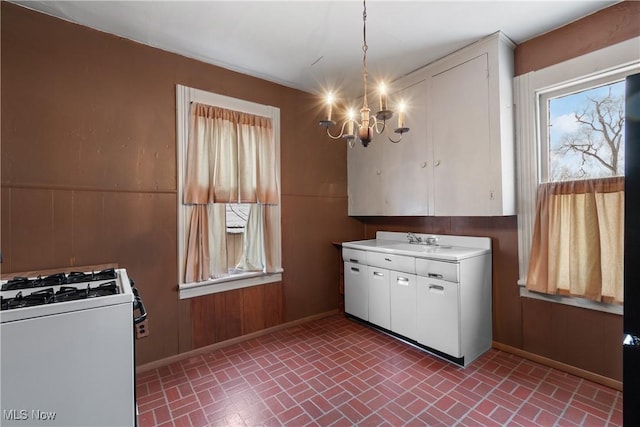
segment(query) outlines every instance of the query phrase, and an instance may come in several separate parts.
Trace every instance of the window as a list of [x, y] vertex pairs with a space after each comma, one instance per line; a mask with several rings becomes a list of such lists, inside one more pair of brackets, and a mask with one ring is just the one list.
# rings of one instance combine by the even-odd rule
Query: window
[[[617, 178], [598, 178], [604, 176], [617, 176], [623, 169], [624, 151], [621, 145], [616, 158], [605, 158], [604, 140], [595, 138], [598, 134], [587, 135], [575, 121], [575, 113], [585, 121], [589, 120], [586, 114], [588, 98], [601, 101], [611, 92], [611, 99], [618, 95], [624, 77], [637, 71], [640, 67], [637, 54], [640, 43], [640, 38], [635, 38], [544, 69], [531, 72], [515, 78], [517, 160], [519, 267], [519, 285], [525, 286], [534, 234], [537, 193], [547, 183], [547, 187], [559, 189], [565, 182], [578, 184], [583, 181], [613, 180]], [[622, 314], [621, 306], [598, 303], [578, 298], [534, 295], [521, 287], [521, 295], [539, 298]], [[617, 172], [611, 172], [613, 164], [617, 161]], [[559, 195], [566, 190], [549, 190]], [[623, 143], [624, 136], [620, 135], [619, 141]], [[595, 157], [596, 151], [601, 160]]]
[[280, 190], [279, 137], [279, 109], [219, 95], [178, 85], [177, 90], [178, 225], [178, 282], [181, 298], [185, 298], [272, 282], [281, 280]]
[[[624, 96], [625, 84], [624, 80], [612, 81], [604, 84], [583, 88], [586, 84], [579, 84], [545, 93], [540, 96], [540, 127], [542, 145], [541, 162], [543, 182], [565, 181], [581, 179], [599, 178], [624, 175]], [[606, 82], [619, 76], [607, 76]]]

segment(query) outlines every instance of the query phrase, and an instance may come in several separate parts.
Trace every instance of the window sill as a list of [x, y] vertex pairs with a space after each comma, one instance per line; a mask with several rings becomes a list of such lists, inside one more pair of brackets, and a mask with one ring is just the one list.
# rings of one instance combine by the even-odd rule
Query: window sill
[[180, 284], [178, 287], [180, 299], [186, 299], [206, 295], [260, 285], [282, 281], [282, 275], [283, 269], [275, 273], [248, 273], [235, 275], [218, 279], [214, 279], [202, 282]]
[[623, 305], [611, 304], [597, 302], [581, 298], [556, 295], [548, 295], [530, 291], [525, 288], [523, 283], [519, 280], [518, 284], [520, 288], [520, 296], [528, 298], [537, 299], [545, 301], [578, 307], [588, 309], [605, 312], [618, 315], [623, 315]]

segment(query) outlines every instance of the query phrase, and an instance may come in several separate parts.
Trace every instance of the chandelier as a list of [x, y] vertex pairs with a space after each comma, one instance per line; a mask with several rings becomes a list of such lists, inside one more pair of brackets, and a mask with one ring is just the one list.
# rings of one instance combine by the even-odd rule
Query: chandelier
[[[319, 125], [326, 128], [327, 134], [331, 139], [345, 139], [352, 149], [354, 145], [356, 136], [354, 129], [357, 129], [357, 137], [363, 146], [367, 147], [373, 138], [374, 131], [378, 134], [382, 134], [387, 129], [387, 121], [393, 117], [394, 112], [388, 108], [386, 88], [385, 84], [381, 83], [378, 89], [379, 95], [379, 105], [380, 109], [373, 117], [367, 101], [367, 80], [368, 76], [367, 65], [367, 53], [368, 47], [366, 39], [366, 0], [363, 0], [363, 82], [364, 86], [363, 99], [363, 104], [360, 110], [360, 122], [356, 121], [355, 116], [355, 112], [351, 109], [346, 112], [347, 119], [341, 124], [340, 131], [336, 136], [331, 134], [330, 127], [336, 125], [336, 122], [332, 120], [332, 113], [335, 96], [331, 93], [326, 94], [326, 115], [319, 123]], [[400, 142], [403, 134], [409, 132], [409, 128], [405, 126], [404, 119], [404, 102], [398, 103], [398, 114], [397, 127], [392, 131], [400, 136], [395, 139], [387, 136], [390, 141], [394, 143]]]

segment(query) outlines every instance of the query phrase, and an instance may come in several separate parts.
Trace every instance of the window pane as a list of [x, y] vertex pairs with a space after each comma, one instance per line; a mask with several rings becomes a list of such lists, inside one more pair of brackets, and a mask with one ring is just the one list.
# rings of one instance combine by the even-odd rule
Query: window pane
[[625, 82], [621, 81], [548, 100], [549, 128], [549, 154], [548, 181], [559, 181], [624, 175], [624, 100]]
[[241, 204], [227, 203], [226, 206], [226, 225], [228, 233], [237, 234], [243, 233], [245, 230], [250, 210], [251, 204]]

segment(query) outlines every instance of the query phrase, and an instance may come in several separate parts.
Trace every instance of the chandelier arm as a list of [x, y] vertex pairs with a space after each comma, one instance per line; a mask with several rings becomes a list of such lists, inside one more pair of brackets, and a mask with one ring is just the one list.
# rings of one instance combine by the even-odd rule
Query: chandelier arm
[[[380, 121], [379, 121], [374, 117], [375, 122], [374, 125], [377, 134], [381, 134], [385, 131], [386, 127], [386, 120]], [[379, 128], [380, 123], [382, 123], [382, 128]]]
[[356, 123], [352, 120], [346, 120], [342, 125], [340, 131], [336, 136], [332, 135], [331, 135], [329, 127], [326, 128], [327, 132], [327, 134], [330, 138], [335, 140], [340, 139], [345, 135], [344, 132], [345, 127], [350, 121]]
[[386, 137], [388, 138], [390, 142], [395, 143], [399, 143], [402, 139], [402, 133], [400, 133], [400, 137], [396, 140], [395, 140], [388, 136]]

